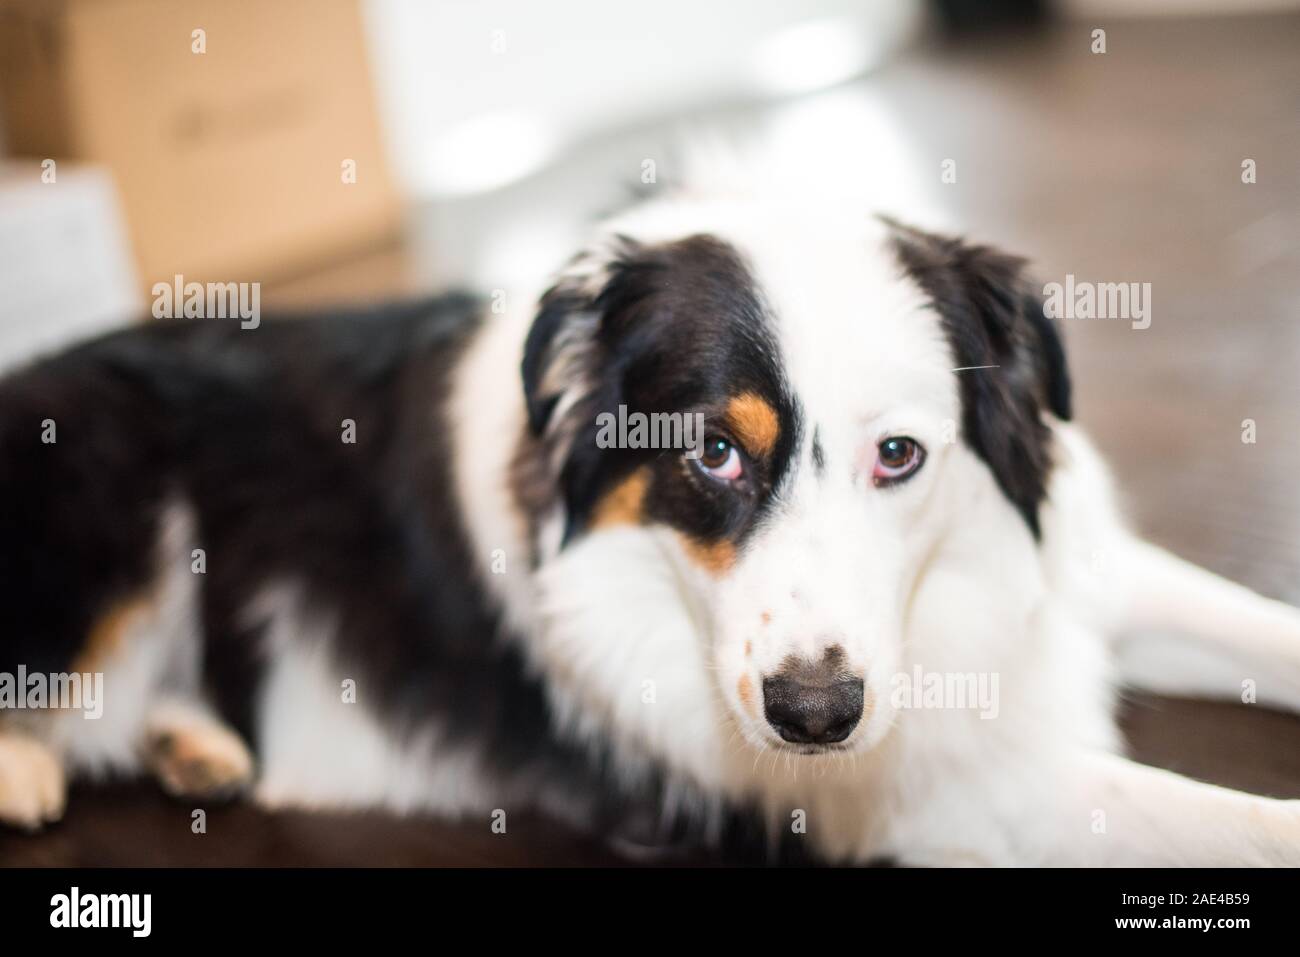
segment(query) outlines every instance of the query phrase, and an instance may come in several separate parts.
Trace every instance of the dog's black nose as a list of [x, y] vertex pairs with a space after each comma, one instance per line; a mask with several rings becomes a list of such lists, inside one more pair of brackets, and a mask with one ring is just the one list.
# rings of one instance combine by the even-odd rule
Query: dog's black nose
[[844, 741], [863, 717], [864, 687], [862, 679], [843, 673], [843, 651], [834, 647], [817, 663], [794, 657], [787, 659], [778, 673], [763, 680], [764, 710], [767, 719], [783, 740], [794, 743], [828, 744]]

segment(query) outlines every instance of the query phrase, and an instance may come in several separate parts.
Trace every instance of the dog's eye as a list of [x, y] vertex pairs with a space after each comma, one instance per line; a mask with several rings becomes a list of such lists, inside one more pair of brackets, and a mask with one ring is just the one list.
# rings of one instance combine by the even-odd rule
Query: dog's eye
[[741, 477], [744, 471], [741, 457], [737, 448], [726, 439], [719, 436], [711, 436], [706, 438], [702, 452], [697, 461], [699, 468], [712, 478], [723, 481], [733, 481]]
[[901, 481], [909, 477], [919, 469], [925, 458], [924, 449], [914, 440], [909, 437], [891, 437], [882, 441], [878, 446], [878, 457], [873, 470], [873, 480], [876, 486], [884, 486]]

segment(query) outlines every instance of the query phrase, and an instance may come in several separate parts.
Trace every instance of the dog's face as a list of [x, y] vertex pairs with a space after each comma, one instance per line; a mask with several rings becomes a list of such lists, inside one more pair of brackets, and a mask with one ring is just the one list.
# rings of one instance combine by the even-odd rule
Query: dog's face
[[[740, 733], [754, 745], [800, 753], [866, 750], [884, 738], [894, 717], [888, 701], [921, 578], [947, 530], [975, 509], [1000, 509], [1018, 536], [1033, 537], [1050, 462], [1044, 412], [1068, 418], [1068, 387], [1059, 342], [1010, 257], [863, 217], [825, 216], [782, 207], [677, 205], [651, 207], [615, 224], [599, 250], [581, 256], [546, 296], [528, 341], [523, 368], [530, 423], [562, 526], [557, 552], [637, 537], [664, 556], [704, 637], [703, 662]], [[611, 544], [604, 575], [642, 575], [644, 567], [626, 567]]]

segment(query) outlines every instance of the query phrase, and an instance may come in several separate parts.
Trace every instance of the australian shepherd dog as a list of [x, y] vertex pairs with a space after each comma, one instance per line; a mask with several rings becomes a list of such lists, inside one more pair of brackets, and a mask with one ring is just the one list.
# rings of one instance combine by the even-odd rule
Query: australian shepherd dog
[[[1018, 257], [845, 208], [683, 195], [646, 202], [607, 221], [563, 271], [497, 310], [467, 295], [369, 311], [241, 323], [214, 319], [162, 320], [117, 332], [13, 371], [0, 384], [0, 666], [12, 691], [0, 716], [0, 820], [32, 829], [60, 818], [70, 777], [148, 771], [175, 795], [243, 794], [269, 807], [382, 807], [482, 822], [516, 810], [554, 816], [630, 846], [743, 843], [764, 858], [943, 865], [1300, 864], [1300, 805], [1206, 785], [1128, 760], [1115, 722], [1116, 689], [1126, 683], [1235, 699], [1253, 681], [1262, 705], [1300, 707], [1300, 613], [1184, 562], [1125, 530], [1103, 463], [1071, 420], [1071, 389], [1061, 336]], [[13, 706], [22, 674], [103, 676], [102, 714]], [[685, 422], [657, 443], [639, 433], [651, 418]]]

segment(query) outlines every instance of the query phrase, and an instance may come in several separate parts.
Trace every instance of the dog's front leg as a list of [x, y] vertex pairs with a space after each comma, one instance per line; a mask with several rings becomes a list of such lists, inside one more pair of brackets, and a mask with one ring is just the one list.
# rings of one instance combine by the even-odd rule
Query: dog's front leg
[[1057, 833], [1046, 837], [1054, 846], [1043, 863], [1088, 866], [1300, 866], [1300, 802], [1267, 798], [1210, 785], [1109, 754], [1083, 752], [1071, 766], [1053, 799], [1054, 811], [1036, 820], [1048, 820]]
[[1242, 700], [1300, 712], [1300, 610], [1262, 596], [1147, 543], [1133, 539], [1121, 549], [1118, 566], [1122, 607], [1118, 622], [1123, 638], [1117, 649], [1121, 676], [1124, 683], [1165, 693]]

